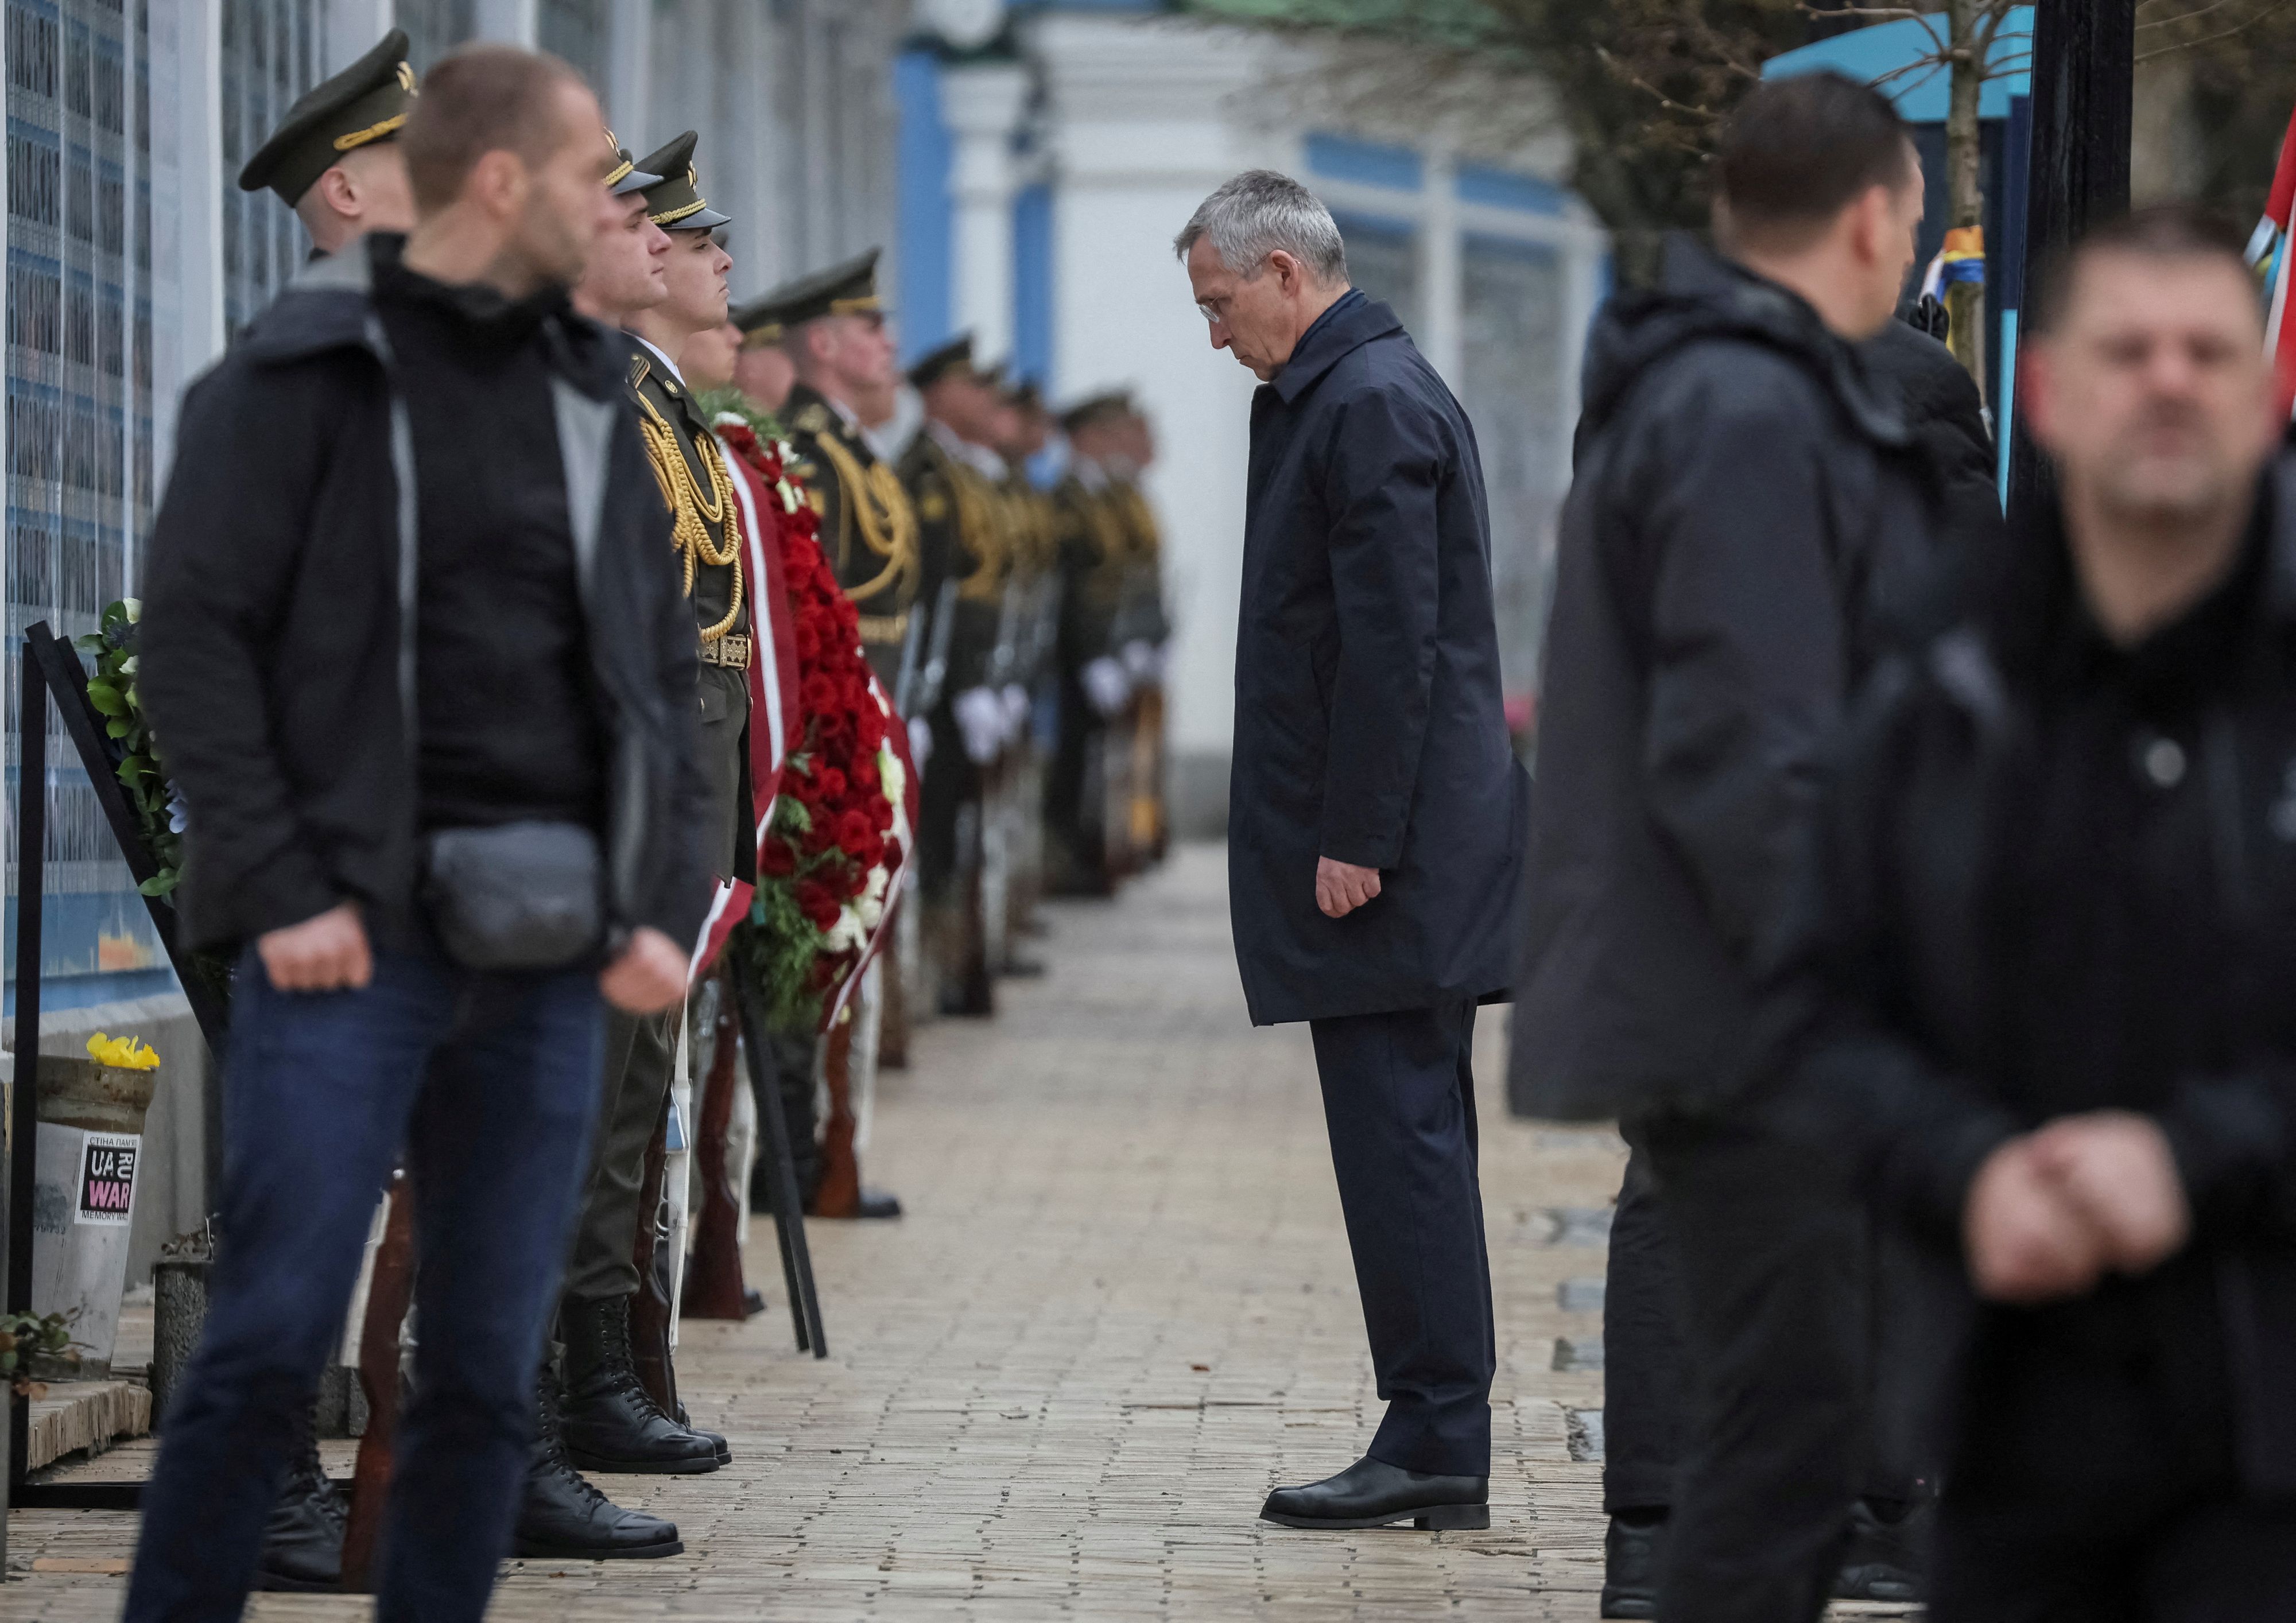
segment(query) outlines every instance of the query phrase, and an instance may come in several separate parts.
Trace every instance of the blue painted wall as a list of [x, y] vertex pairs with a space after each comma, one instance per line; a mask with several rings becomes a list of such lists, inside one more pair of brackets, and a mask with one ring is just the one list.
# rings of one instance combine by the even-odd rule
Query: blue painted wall
[[903, 52], [895, 63], [894, 82], [898, 117], [897, 201], [898, 258], [896, 317], [905, 366], [950, 337], [954, 217], [948, 191], [954, 143], [942, 115], [939, 61], [930, 50]]
[[1041, 183], [1024, 187], [1015, 197], [1013, 206], [1013, 372], [1020, 380], [1035, 380], [1049, 389], [1053, 374], [1053, 196], [1050, 185]]

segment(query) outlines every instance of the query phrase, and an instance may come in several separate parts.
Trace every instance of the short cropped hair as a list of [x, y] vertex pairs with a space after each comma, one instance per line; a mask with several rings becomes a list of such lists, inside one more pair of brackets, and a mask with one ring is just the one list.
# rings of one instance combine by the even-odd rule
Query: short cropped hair
[[1915, 160], [1907, 127], [1885, 94], [1838, 73], [1822, 71], [1767, 81], [1754, 89], [1729, 117], [1713, 166], [1718, 229], [1730, 241], [1769, 244], [1813, 236], [1850, 203], [1877, 184], [1895, 189], [1910, 182]]
[[2079, 270], [2091, 259], [2109, 253], [2159, 259], [2218, 259], [2247, 279], [2246, 242], [2234, 225], [2213, 211], [2186, 202], [2161, 202], [2114, 217], [2090, 228], [2070, 245], [2061, 245], [2046, 256], [2024, 322], [2028, 332], [2046, 333], [2057, 327], [2074, 303]]
[[1224, 265], [1231, 271], [1249, 277], [1274, 250], [1287, 251], [1324, 284], [1346, 283], [1348, 275], [1343, 241], [1339, 228], [1326, 207], [1298, 182], [1275, 170], [1257, 169], [1239, 174], [1205, 199], [1174, 241], [1175, 255], [1184, 261], [1197, 241], [1209, 237]]
[[453, 204], [481, 157], [489, 151], [510, 150], [529, 163], [540, 162], [562, 137], [554, 121], [554, 98], [563, 85], [584, 83], [574, 69], [557, 57], [500, 44], [474, 44], [455, 51], [429, 70], [399, 139], [416, 208], [426, 215]]

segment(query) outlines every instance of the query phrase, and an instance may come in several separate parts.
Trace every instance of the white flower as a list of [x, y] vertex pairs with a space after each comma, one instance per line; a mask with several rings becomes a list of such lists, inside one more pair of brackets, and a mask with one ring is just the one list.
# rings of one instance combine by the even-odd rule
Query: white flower
[[906, 772], [898, 757], [889, 744], [881, 744], [879, 766], [882, 788], [890, 804], [898, 809], [906, 804]]
[[168, 825], [171, 832], [179, 834], [185, 832], [188, 829], [190, 822], [189, 807], [180, 791], [171, 790], [168, 802]]
[[130, 655], [122, 661], [120, 668], [120, 674], [130, 676], [135, 676], [138, 670], [140, 656]]
[[129, 624], [140, 623], [142, 606], [140, 598], [129, 597], [122, 600], [126, 617]]
[[824, 936], [824, 946], [830, 952], [857, 950], [866, 943], [867, 929], [853, 907], [849, 905], [841, 908], [838, 921]]
[[742, 427], [747, 425], [746, 420], [739, 413], [730, 410], [724, 410], [718, 413], [712, 420], [712, 427], [720, 426]]

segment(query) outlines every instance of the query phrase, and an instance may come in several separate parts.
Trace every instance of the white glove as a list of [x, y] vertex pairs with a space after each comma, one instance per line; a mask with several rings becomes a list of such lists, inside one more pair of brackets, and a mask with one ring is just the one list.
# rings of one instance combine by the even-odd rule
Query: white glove
[[1081, 672], [1082, 684], [1091, 702], [1103, 717], [1113, 717], [1123, 710], [1130, 697], [1131, 684], [1121, 664], [1113, 658], [1103, 656], [1087, 663]]
[[970, 689], [957, 695], [952, 706], [968, 758], [977, 765], [986, 766], [995, 761], [1002, 748], [1004, 735], [1004, 711], [1002, 701], [995, 689], [983, 686]]
[[913, 764], [921, 774], [933, 753], [933, 737], [930, 722], [922, 717], [909, 718], [906, 724], [907, 729]]
[[1154, 679], [1158, 663], [1157, 650], [1145, 640], [1135, 639], [1126, 643], [1120, 651], [1120, 657], [1125, 669], [1136, 684], [1145, 684]]
[[1023, 734], [1031, 711], [1031, 698], [1026, 687], [1017, 682], [1009, 684], [1002, 690], [1002, 700], [1004, 709], [1008, 740], [1017, 740]]

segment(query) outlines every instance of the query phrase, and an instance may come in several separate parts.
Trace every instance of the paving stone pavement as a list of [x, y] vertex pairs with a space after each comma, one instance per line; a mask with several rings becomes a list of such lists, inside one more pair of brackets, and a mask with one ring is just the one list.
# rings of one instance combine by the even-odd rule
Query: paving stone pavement
[[[867, 1168], [907, 1206], [898, 1224], [811, 1225], [832, 1357], [819, 1362], [794, 1351], [777, 1272], [765, 1281], [772, 1310], [743, 1325], [687, 1323], [680, 1379], [696, 1420], [729, 1436], [736, 1463], [709, 1477], [606, 1479], [615, 1497], [676, 1518], [689, 1546], [683, 1558], [635, 1563], [512, 1563], [490, 1615], [498, 1620], [977, 1619], [1594, 1619], [1600, 1570], [1599, 1465], [1571, 1458], [1600, 1435], [1601, 1373], [1562, 1347], [1598, 1348], [1602, 1248], [1624, 1151], [1608, 1132], [1543, 1129], [1505, 1117], [1500, 1084], [1504, 1014], [1488, 1011], [1478, 1037], [1483, 1162], [1499, 1340], [1492, 1528], [1487, 1532], [1306, 1534], [1255, 1521], [1268, 1486], [1322, 1477], [1357, 1456], [1379, 1417], [1304, 1029], [1250, 1029], [1227, 937], [1221, 852], [1193, 846], [1114, 902], [1052, 906], [1046, 979], [1003, 984], [995, 1022], [940, 1021], [918, 1035], [914, 1069], [884, 1078]], [[132, 1519], [99, 1513], [19, 1512], [11, 1520], [0, 1620], [115, 1618], [125, 1580], [88, 1568], [123, 1564]], [[365, 1617], [365, 1603], [343, 1597], [260, 1597], [249, 1614], [263, 1623]], [[147, 1445], [131, 1445], [88, 1468], [107, 1476], [132, 1468]], [[770, 1228], [760, 1220], [755, 1264], [774, 1268]]]

